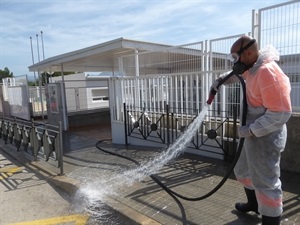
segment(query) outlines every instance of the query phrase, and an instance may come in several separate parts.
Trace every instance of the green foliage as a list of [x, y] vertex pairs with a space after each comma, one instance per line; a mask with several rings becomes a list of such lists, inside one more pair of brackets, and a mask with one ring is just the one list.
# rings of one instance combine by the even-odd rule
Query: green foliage
[[28, 81], [28, 86], [37, 86], [38, 83], [34, 81]]
[[[50, 76], [54, 77], [61, 76], [61, 72], [55, 72]], [[69, 75], [74, 74], [77, 72], [64, 72], [64, 75]]]
[[[10, 77], [13, 77], [13, 73], [6, 67], [2, 70], [0, 68], [0, 84], [2, 80], [4, 78]], [[45, 83], [46, 80], [48, 84], [49, 83], [49, 79], [50, 75], [45, 72], [44, 71], [41, 75], [42, 85], [46, 84]], [[28, 81], [28, 85], [31, 86], [37, 86], [39, 85], [39, 81], [38, 79], [35, 81]], [[55, 72], [50, 76], [54, 77], [61, 76], [61, 72]], [[64, 72], [64, 75], [68, 75], [73, 74], [76, 72]]]
[[0, 77], [1, 81], [3, 78], [12, 77], [13, 77], [13, 73], [11, 72], [10, 71], [6, 66], [4, 69], [5, 70], [1, 70], [0, 68]]

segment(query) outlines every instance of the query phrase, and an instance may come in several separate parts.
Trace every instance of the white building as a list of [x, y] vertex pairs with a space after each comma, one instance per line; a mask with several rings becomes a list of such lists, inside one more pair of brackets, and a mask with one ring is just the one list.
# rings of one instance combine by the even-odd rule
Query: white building
[[[109, 108], [109, 104], [108, 81], [108, 77], [99, 75], [90, 75], [87, 73], [75, 73], [77, 74], [65, 75], [64, 78], [66, 94], [67, 111], [70, 112], [95, 109], [104, 108]], [[50, 80], [51, 83], [59, 82], [62, 81], [62, 76], [57, 77], [52, 77]]]

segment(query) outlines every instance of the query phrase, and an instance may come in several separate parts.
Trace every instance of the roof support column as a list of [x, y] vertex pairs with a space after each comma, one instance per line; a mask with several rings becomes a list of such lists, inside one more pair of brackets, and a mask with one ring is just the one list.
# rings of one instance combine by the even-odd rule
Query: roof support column
[[39, 86], [40, 104], [41, 103], [42, 118], [44, 121], [45, 116], [44, 118], [44, 106], [43, 101], [44, 103], [43, 99], [42, 88], [42, 79], [40, 70], [38, 70], [38, 74]]
[[122, 57], [118, 57], [118, 61], [119, 73], [121, 76], [124, 76], [123, 59]]
[[[137, 78], [134, 81], [135, 85], [134, 90], [135, 95], [134, 106], [136, 110], [136, 111], [140, 110], [140, 89], [139, 91], [140, 85], [140, 80]], [[135, 69], [136, 77], [140, 77], [139, 76], [139, 58], [138, 51], [139, 50], [135, 49]]]
[[66, 97], [65, 84], [64, 75], [63, 64], [61, 64], [61, 73], [62, 77], [61, 90], [62, 109], [63, 126], [64, 131], [67, 131], [68, 129], [68, 119], [66, 105]]
[[139, 60], [138, 51], [139, 50], [135, 49], [135, 71], [137, 78], [139, 75]]

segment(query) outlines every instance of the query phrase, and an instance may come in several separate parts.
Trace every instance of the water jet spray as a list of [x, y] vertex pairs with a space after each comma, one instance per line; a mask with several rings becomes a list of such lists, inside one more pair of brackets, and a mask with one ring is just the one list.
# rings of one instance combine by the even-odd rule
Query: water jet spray
[[[206, 194], [202, 196], [198, 197], [190, 197], [184, 196], [174, 191], [169, 188], [158, 179], [155, 174], [163, 165], [167, 163], [172, 159], [177, 157], [184, 147], [190, 141], [189, 136], [187, 139], [186, 135], [190, 132], [184, 132], [183, 135], [174, 143], [160, 156], [155, 158], [151, 161], [143, 165], [142, 165], [137, 161], [129, 157], [101, 148], [99, 145], [102, 141], [97, 142], [96, 147], [100, 150], [107, 153], [126, 159], [132, 162], [138, 166], [136, 169], [131, 170], [119, 175], [124, 176], [127, 180], [132, 179], [132, 181], [141, 180], [143, 177], [148, 176], [153, 180], [165, 191], [178, 203], [179, 201], [176, 197], [189, 201], [199, 201], [207, 198], [212, 195], [221, 188], [226, 181], [229, 177], [233, 170], [238, 160], [241, 153], [243, 144], [244, 142], [244, 138], [240, 138], [238, 149], [232, 162], [223, 178], [218, 185]], [[246, 89], [244, 80], [235, 69], [231, 72], [225, 77], [220, 81], [217, 87], [218, 88], [235, 74], [240, 81], [243, 91], [244, 98], [243, 99], [243, 107], [241, 124], [244, 125], [246, 122], [247, 102], [246, 101]], [[210, 94], [205, 106], [201, 112], [196, 118], [194, 122], [191, 126], [193, 128], [188, 127], [188, 130], [194, 131], [203, 119], [217, 92], [217, 91], [211, 89]], [[216, 131], [212, 129], [207, 132], [208, 138], [213, 139], [217, 137]], [[184, 137], [184, 144], [181, 143], [182, 136]], [[139, 125], [135, 123], [135, 127], [138, 127]], [[156, 127], [151, 127], [151, 129], [156, 129]], [[167, 158], [167, 160], [163, 159]]]

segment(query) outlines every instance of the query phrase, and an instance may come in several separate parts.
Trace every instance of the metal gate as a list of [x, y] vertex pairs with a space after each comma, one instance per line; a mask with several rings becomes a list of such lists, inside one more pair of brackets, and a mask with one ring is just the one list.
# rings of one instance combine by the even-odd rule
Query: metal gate
[[[130, 142], [131, 138], [136, 138], [151, 142], [161, 143], [167, 146], [171, 144], [178, 138], [197, 116], [204, 106], [209, 95], [209, 88], [212, 83], [221, 73], [226, 72], [230, 69], [230, 63], [226, 56], [231, 45], [240, 35], [220, 39], [212, 40], [205, 45], [201, 42], [166, 49], [162, 52], [144, 52], [137, 55], [130, 55], [122, 58], [123, 72], [127, 76], [110, 79], [114, 84], [109, 87], [116, 86], [115, 93], [116, 98], [114, 120], [125, 121], [125, 142]], [[234, 155], [236, 143], [236, 137], [235, 133], [239, 111], [239, 95], [240, 91], [238, 85], [230, 85], [223, 88], [216, 98], [201, 126], [193, 138], [188, 147], [197, 151], [213, 157], [229, 159]], [[133, 69], [136, 64], [132, 64], [138, 57], [139, 69]], [[121, 106], [122, 102], [126, 105]]]
[[[133, 109], [131, 106], [124, 103], [124, 112], [125, 140], [126, 146], [128, 143], [128, 137], [133, 138], [142, 139], [146, 141], [165, 144], [167, 146], [175, 142], [178, 137], [183, 134], [191, 123], [195, 120], [199, 113], [187, 114], [181, 114], [177, 108], [171, 108], [167, 105], [164, 105], [164, 107], [151, 112], [145, 108], [138, 110]], [[221, 117], [207, 116], [195, 134], [191, 134], [193, 137], [190, 144], [186, 147], [196, 150], [201, 150], [202, 153], [206, 153], [217, 158], [221, 158], [231, 162], [235, 154], [237, 140], [236, 139], [236, 127], [237, 123], [236, 112], [236, 106], [233, 111], [234, 118], [232, 120], [224, 111], [225, 118]]]
[[[178, 46], [153, 52], [139, 52], [119, 58], [120, 71], [123, 76], [110, 79], [110, 87], [115, 88], [109, 93], [117, 98], [111, 105], [113, 122], [125, 121], [126, 140], [130, 142], [127, 138], [137, 137], [170, 145], [180, 134], [183, 128], [189, 124], [203, 107], [209, 94], [209, 88], [214, 80], [221, 74], [230, 70], [232, 65], [227, 58], [231, 46], [242, 34]], [[257, 12], [253, 11], [253, 25], [252, 32], [246, 33], [256, 38], [261, 48], [268, 44], [273, 44], [279, 51], [281, 55], [279, 65], [290, 78], [292, 86], [292, 93], [291, 93], [293, 112], [298, 112], [300, 108], [299, 90], [300, 74], [300, 17], [298, 12], [300, 11], [300, 1], [293, 1], [261, 9]], [[221, 88], [214, 99], [204, 123], [216, 126], [217, 122], [211, 123], [210, 120], [217, 121], [223, 124], [221, 130], [226, 130], [227, 123], [231, 124], [234, 119], [233, 112], [237, 112], [236, 118], [239, 118], [239, 106], [242, 94], [238, 83]], [[221, 138], [229, 136], [224, 133], [216, 136]], [[224, 147], [221, 140], [219, 147], [225, 152]], [[198, 140], [204, 140], [205, 136], [199, 136]], [[205, 134], [202, 126], [199, 132]], [[231, 133], [228, 138], [236, 138]], [[203, 146], [200, 141], [196, 146]], [[151, 137], [155, 133], [156, 139]], [[186, 122], [181, 124], [181, 119]], [[234, 132], [236, 127], [231, 127]], [[168, 105], [168, 113], [166, 108]]]

